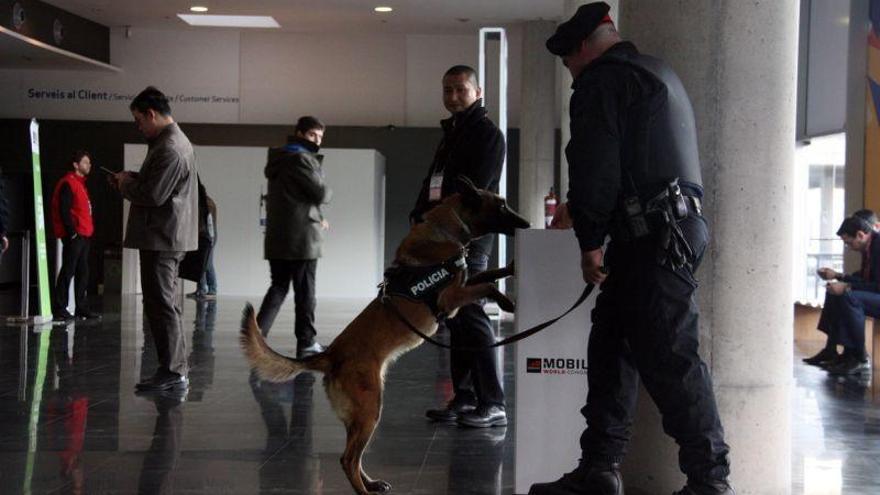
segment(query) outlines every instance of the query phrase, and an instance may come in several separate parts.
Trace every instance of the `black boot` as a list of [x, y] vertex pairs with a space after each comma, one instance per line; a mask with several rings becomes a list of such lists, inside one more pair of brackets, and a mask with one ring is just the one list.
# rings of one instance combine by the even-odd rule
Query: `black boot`
[[554, 482], [533, 484], [527, 495], [624, 495], [624, 489], [618, 463], [582, 463], [573, 471], [566, 474], [560, 479]]
[[680, 490], [673, 493], [673, 495], [736, 495], [734, 490], [727, 480], [689, 481], [686, 486]]

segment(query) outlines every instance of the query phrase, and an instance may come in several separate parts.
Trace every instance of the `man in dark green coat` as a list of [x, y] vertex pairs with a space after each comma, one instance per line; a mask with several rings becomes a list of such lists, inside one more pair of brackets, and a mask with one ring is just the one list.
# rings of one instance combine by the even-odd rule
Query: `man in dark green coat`
[[270, 265], [271, 285], [264, 298], [256, 319], [265, 337], [269, 331], [292, 283], [294, 290], [295, 316], [295, 335], [297, 339], [297, 357], [303, 357], [320, 352], [324, 349], [315, 340], [315, 279], [317, 260], [321, 255], [323, 233], [329, 226], [321, 213], [321, 205], [329, 202], [331, 191], [325, 184], [322, 163], [323, 156], [318, 154], [325, 127], [316, 117], [304, 116], [297, 121], [295, 135], [286, 146], [269, 150], [265, 175], [268, 181], [266, 228], [264, 254]]

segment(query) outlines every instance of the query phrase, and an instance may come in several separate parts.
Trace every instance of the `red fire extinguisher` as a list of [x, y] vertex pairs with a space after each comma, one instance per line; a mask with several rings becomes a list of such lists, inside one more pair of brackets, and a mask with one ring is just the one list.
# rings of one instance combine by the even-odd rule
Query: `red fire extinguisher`
[[557, 203], [557, 198], [554, 191], [554, 188], [551, 186], [549, 193], [544, 199], [544, 208], [545, 224], [545, 228], [549, 228], [556, 211]]

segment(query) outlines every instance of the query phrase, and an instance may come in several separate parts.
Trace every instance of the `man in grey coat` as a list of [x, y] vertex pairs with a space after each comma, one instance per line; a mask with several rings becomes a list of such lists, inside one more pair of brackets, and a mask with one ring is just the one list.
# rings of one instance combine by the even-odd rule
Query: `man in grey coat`
[[297, 341], [297, 357], [305, 357], [322, 351], [323, 347], [315, 341], [315, 279], [317, 260], [321, 255], [323, 232], [329, 227], [321, 212], [321, 205], [329, 202], [331, 191], [325, 186], [322, 168], [323, 156], [318, 154], [325, 127], [316, 117], [304, 116], [298, 120], [294, 136], [285, 147], [270, 149], [265, 174], [268, 180], [266, 232], [264, 248], [265, 258], [270, 261], [271, 285], [264, 298], [257, 316], [257, 321], [264, 335], [268, 334], [292, 282], [294, 290], [295, 318], [294, 330]]
[[159, 365], [154, 375], [135, 386], [140, 391], [182, 390], [188, 386], [186, 344], [182, 329], [181, 311], [176, 302], [178, 266], [186, 251], [196, 250], [198, 246], [197, 233], [198, 229], [197, 178], [196, 161], [191, 143], [173, 119], [168, 99], [156, 88], [148, 87], [131, 102], [130, 109], [138, 128], [148, 142], [148, 152], [139, 172], [121, 172], [111, 176], [111, 182], [131, 204], [123, 247], [139, 250], [144, 311], [157, 352]]

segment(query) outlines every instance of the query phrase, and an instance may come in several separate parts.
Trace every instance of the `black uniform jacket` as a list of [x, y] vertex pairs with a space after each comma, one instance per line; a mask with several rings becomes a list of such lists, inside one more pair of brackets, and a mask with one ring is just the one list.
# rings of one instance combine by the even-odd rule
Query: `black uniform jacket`
[[[455, 178], [460, 175], [468, 177], [478, 188], [497, 192], [506, 150], [504, 136], [495, 124], [488, 118], [486, 110], [479, 99], [468, 109], [441, 122], [444, 136], [439, 145], [432, 164], [422, 184], [415, 206], [410, 215], [412, 221], [421, 223], [423, 214], [439, 203], [429, 201], [430, 178], [434, 174], [442, 171], [443, 177], [441, 199], [456, 192]], [[493, 244], [493, 236], [486, 235], [472, 241], [469, 248], [470, 255], [489, 254]]]
[[659, 192], [671, 178], [680, 177], [684, 194], [702, 197], [702, 191], [693, 112], [687, 95], [677, 76], [662, 61], [639, 53], [632, 43], [620, 41], [586, 67], [574, 81], [570, 109], [571, 138], [565, 150], [569, 166], [570, 188], [568, 195], [568, 205], [581, 250], [586, 251], [601, 247], [619, 210], [622, 195], [637, 195], [644, 200]]

